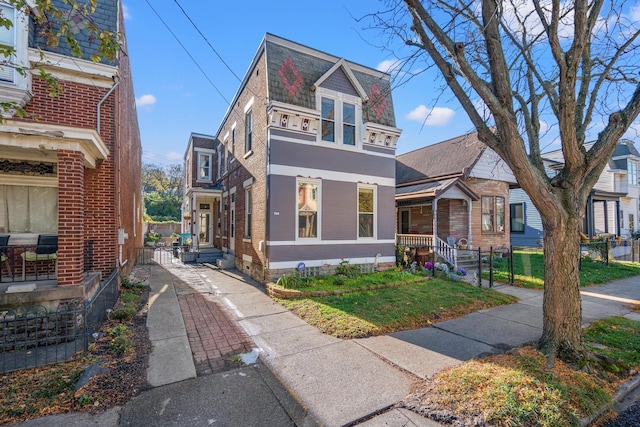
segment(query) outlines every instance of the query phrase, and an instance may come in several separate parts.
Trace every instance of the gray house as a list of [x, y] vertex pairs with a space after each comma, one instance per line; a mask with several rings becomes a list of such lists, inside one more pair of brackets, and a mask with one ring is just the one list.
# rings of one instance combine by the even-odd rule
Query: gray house
[[[585, 238], [608, 236], [630, 237], [631, 233], [640, 228], [638, 212], [640, 200], [640, 188], [638, 178], [638, 165], [640, 161], [640, 154], [631, 140], [625, 139], [619, 141], [611, 158], [591, 192], [586, 203], [582, 231]], [[516, 246], [538, 246], [542, 245], [543, 229], [539, 213], [532, 203], [530, 199], [522, 189], [518, 189], [510, 191], [511, 243]], [[564, 162], [561, 149], [543, 154], [545, 166], [549, 176], [554, 176]], [[587, 143], [584, 148], [588, 149], [594, 143]]]
[[195, 147], [185, 168], [187, 185], [205, 187], [207, 192], [186, 190], [187, 197], [183, 204], [184, 230], [197, 230], [192, 239], [197, 248], [208, 246], [220, 249], [235, 267], [261, 281], [268, 281], [297, 269], [323, 270], [337, 265], [345, 259], [352, 264], [377, 264], [383, 268], [395, 264], [395, 147], [401, 131], [396, 128], [389, 75], [381, 72], [273, 35], [266, 34], [226, 114], [208, 146]]

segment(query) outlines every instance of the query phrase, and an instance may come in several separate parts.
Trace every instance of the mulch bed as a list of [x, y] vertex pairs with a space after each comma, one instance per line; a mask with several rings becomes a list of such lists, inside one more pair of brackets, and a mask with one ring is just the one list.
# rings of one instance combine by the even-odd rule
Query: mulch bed
[[[95, 413], [117, 406], [121, 406], [145, 390], [150, 388], [146, 381], [148, 356], [152, 348], [146, 325], [149, 289], [147, 285], [138, 290], [141, 297], [136, 305], [136, 314], [132, 319], [125, 321], [108, 320], [100, 329], [100, 338], [91, 343], [87, 354], [80, 354], [73, 360], [64, 363], [33, 369], [7, 373], [0, 377], [0, 424], [15, 423], [48, 415], [81, 411]], [[120, 324], [126, 325], [131, 346], [122, 356], [113, 353], [108, 329]], [[96, 371], [80, 388], [76, 389], [82, 373], [89, 368]], [[121, 304], [119, 301], [114, 310]]]

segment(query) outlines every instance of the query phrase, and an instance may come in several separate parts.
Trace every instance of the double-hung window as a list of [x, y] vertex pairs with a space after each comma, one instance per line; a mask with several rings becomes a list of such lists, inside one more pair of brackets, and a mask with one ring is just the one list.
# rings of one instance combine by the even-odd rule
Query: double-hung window
[[505, 229], [505, 198], [497, 196], [482, 196], [481, 202], [482, 204], [482, 233], [504, 233]]
[[297, 238], [319, 238], [320, 214], [320, 181], [305, 181], [299, 180], [297, 186]]
[[198, 156], [198, 176], [197, 180], [202, 181], [212, 181], [211, 168], [211, 154], [205, 153], [199, 153]]
[[371, 238], [375, 237], [375, 188], [371, 187], [358, 187], [358, 238]]
[[332, 91], [323, 90], [319, 98], [321, 121], [320, 141], [323, 141], [351, 146], [355, 146], [357, 142], [358, 128], [358, 123], [360, 119], [360, 99], [350, 95], [335, 93]]
[[252, 188], [248, 186], [245, 190], [245, 211], [244, 238], [249, 239], [251, 238], [252, 232], [251, 226], [252, 222]]
[[511, 203], [510, 206], [510, 231], [513, 233], [524, 233], [524, 203]]
[[628, 184], [634, 186], [638, 185], [638, 164], [635, 162], [629, 160], [627, 161], [628, 169]]
[[252, 142], [253, 122], [252, 111], [250, 110], [245, 113], [245, 153], [249, 153], [252, 149]]
[[15, 74], [14, 65], [16, 61], [15, 53], [16, 47], [16, 10], [8, 5], [4, 4], [0, 4], [1, 19], [12, 22], [8, 29], [4, 25], [0, 25], [0, 81], [9, 82], [14, 83]]

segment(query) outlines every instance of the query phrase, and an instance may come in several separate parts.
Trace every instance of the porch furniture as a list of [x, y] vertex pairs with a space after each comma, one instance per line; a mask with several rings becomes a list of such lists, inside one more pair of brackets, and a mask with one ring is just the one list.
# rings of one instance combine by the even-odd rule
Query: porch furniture
[[0, 264], [5, 263], [9, 276], [12, 276], [11, 268], [10, 267], [9, 260], [6, 254], [8, 243], [10, 236], [11, 235], [0, 235]]
[[26, 276], [26, 262], [36, 262], [36, 277], [37, 275], [37, 263], [54, 260], [55, 264], [55, 273], [57, 277], [58, 263], [58, 235], [39, 235], [36, 247], [34, 252], [26, 251], [21, 254], [23, 260], [22, 279], [25, 280]]

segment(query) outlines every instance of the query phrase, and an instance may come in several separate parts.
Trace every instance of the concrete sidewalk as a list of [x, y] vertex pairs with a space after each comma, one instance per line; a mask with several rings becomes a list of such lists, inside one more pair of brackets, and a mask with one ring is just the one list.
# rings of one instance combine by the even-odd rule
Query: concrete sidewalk
[[[518, 303], [472, 313], [462, 318], [436, 323], [431, 327], [356, 340], [343, 340], [322, 334], [269, 298], [260, 284], [234, 270], [221, 270], [209, 265], [185, 265], [175, 259], [171, 265], [145, 267], [151, 291], [147, 324], [153, 347], [149, 360], [148, 381], [154, 387], [126, 404], [93, 418], [85, 414], [60, 415], [27, 422], [24, 426], [159, 425], [173, 426], [236, 425], [241, 426], [320, 425], [327, 426], [362, 425], [370, 427], [385, 426], [439, 426], [436, 422], [395, 405], [410, 393], [414, 380], [426, 378], [442, 369], [485, 354], [498, 353], [538, 339], [542, 331], [542, 291], [498, 285], [496, 290], [518, 296]], [[632, 277], [582, 291], [584, 324], [609, 316], [621, 315], [640, 320], [640, 315], [629, 310], [632, 304], [640, 304], [640, 277]], [[259, 362], [247, 357], [249, 366], [216, 373], [230, 357], [239, 353], [244, 357], [259, 355]]]
[[[192, 266], [204, 287], [219, 296], [231, 311], [260, 350], [260, 357], [275, 374], [300, 400], [320, 424], [330, 426], [347, 425], [371, 418], [366, 425], [439, 425], [423, 417], [409, 418], [413, 415], [400, 410], [386, 411], [408, 394], [415, 377], [426, 378], [447, 366], [452, 366], [481, 355], [501, 352], [538, 339], [542, 331], [542, 291], [500, 286], [496, 290], [515, 295], [521, 299], [518, 303], [472, 313], [462, 318], [435, 324], [431, 327], [357, 340], [341, 340], [322, 334], [269, 298], [260, 285], [235, 271], [225, 271], [206, 266]], [[596, 319], [617, 315], [638, 316], [630, 311], [630, 304], [640, 304], [640, 279], [630, 278], [605, 285], [588, 288], [583, 294], [583, 317], [586, 324]]]

